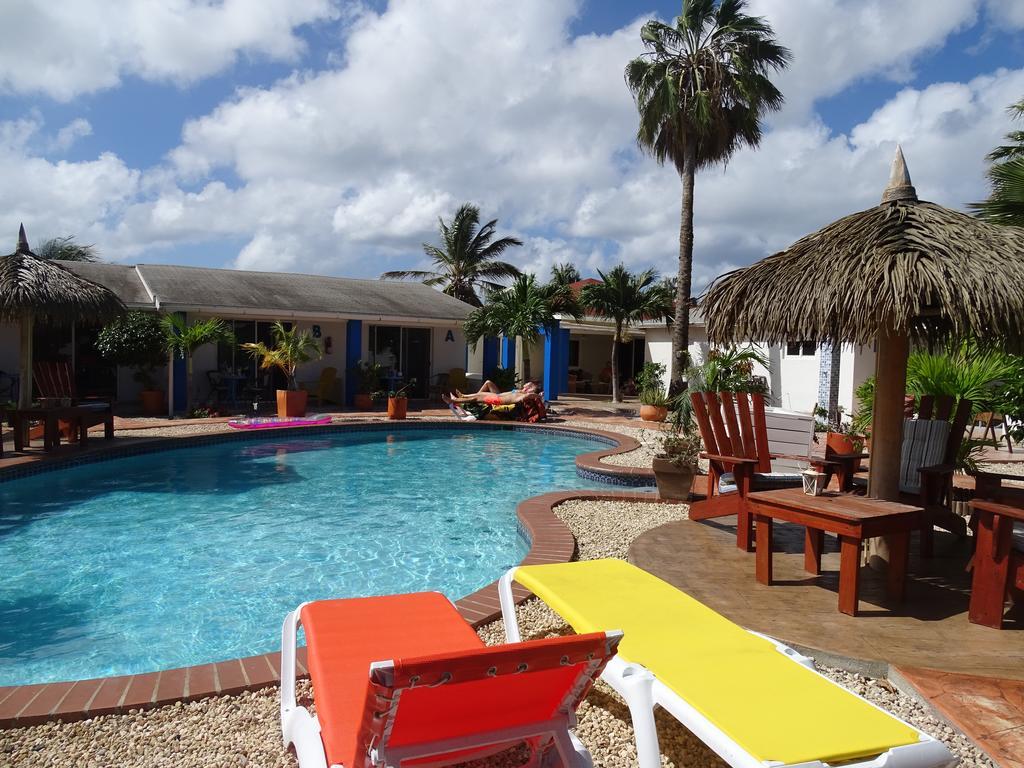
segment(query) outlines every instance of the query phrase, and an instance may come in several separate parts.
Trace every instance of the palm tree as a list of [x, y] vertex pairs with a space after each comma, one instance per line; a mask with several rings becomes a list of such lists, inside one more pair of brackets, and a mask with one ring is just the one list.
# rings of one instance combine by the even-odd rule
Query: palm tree
[[300, 332], [297, 328], [286, 329], [281, 321], [277, 321], [270, 327], [275, 346], [269, 347], [262, 342], [245, 343], [240, 346], [260, 362], [260, 367], [264, 369], [279, 368], [286, 377], [288, 391], [298, 391], [298, 385], [295, 377], [298, 366], [311, 360], [322, 356], [321, 348], [308, 329]]
[[681, 13], [672, 26], [651, 19], [642, 27], [641, 38], [647, 51], [627, 64], [625, 78], [639, 111], [638, 145], [661, 163], [672, 162], [682, 178], [682, 194], [678, 275], [672, 339], [672, 390], [684, 388], [683, 378], [686, 373], [693, 252], [693, 212], [695, 171], [726, 161], [742, 146], [758, 147], [761, 137], [761, 120], [765, 113], [780, 109], [784, 97], [768, 77], [786, 66], [792, 55], [777, 42], [770, 26], [763, 18], [744, 14], [744, 0], [683, 0]]
[[74, 235], [52, 238], [42, 243], [37, 250], [37, 255], [43, 258], [53, 260], [85, 262], [96, 262], [100, 260], [94, 245], [83, 245], [76, 242]]
[[562, 285], [567, 286], [573, 283], [580, 281], [581, 277], [579, 270], [572, 262], [554, 263], [551, 272], [551, 283], [558, 285]]
[[629, 327], [646, 319], [661, 319], [673, 313], [673, 296], [665, 290], [665, 283], [659, 280], [653, 269], [637, 274], [632, 273], [620, 264], [606, 274], [598, 270], [601, 282], [585, 286], [581, 293], [581, 302], [587, 308], [606, 318], [613, 320], [615, 325], [612, 349], [612, 402], [620, 402], [618, 387], [619, 372], [618, 344], [629, 339]]
[[[970, 205], [978, 217], [997, 224], [1012, 226], [1024, 226], [1024, 131], [1015, 130], [1006, 134], [1007, 144], [997, 147], [986, 157], [993, 164], [987, 172], [992, 188], [989, 198], [983, 202]], [[1008, 108], [1011, 115], [1018, 119], [1024, 117], [1024, 99]]]
[[517, 277], [509, 287], [490, 292], [487, 304], [472, 311], [465, 321], [463, 326], [467, 341], [474, 349], [478, 341], [485, 336], [503, 335], [508, 338], [518, 339], [523, 353], [523, 380], [531, 379], [529, 347], [538, 340], [541, 328], [552, 328], [560, 315], [567, 314], [578, 320], [582, 313], [574, 297], [568, 298], [562, 289], [552, 284], [540, 284], [534, 274], [524, 274]]
[[234, 337], [229, 325], [220, 318], [211, 318], [187, 323], [183, 316], [175, 314], [169, 314], [161, 318], [168, 351], [173, 355], [177, 354], [186, 361], [186, 412], [191, 412], [193, 404], [193, 351], [208, 344], [221, 342], [233, 343]]
[[409, 270], [388, 271], [381, 275], [381, 279], [417, 279], [430, 286], [443, 286], [443, 292], [478, 307], [482, 305], [477, 288], [501, 289], [503, 285], [495, 281], [518, 277], [521, 273], [515, 266], [498, 259], [508, 248], [523, 245], [519, 238], [505, 237], [492, 242], [498, 219], [491, 220], [479, 228], [480, 208], [467, 202], [459, 208], [450, 224], [439, 218], [441, 247], [423, 243], [424, 252], [433, 259], [435, 271]]

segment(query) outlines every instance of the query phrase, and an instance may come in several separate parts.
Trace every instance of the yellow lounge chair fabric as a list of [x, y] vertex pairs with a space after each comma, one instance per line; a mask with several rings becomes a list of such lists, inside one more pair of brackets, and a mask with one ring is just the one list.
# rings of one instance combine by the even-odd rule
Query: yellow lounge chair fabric
[[514, 578], [555, 610], [580, 634], [619, 628], [625, 633], [619, 648], [619, 658], [641, 665], [759, 761], [791, 764], [817, 760], [830, 763], [867, 757], [920, 741], [916, 730], [781, 654], [771, 642], [747, 631], [666, 582], [624, 561], [610, 559], [517, 568]]

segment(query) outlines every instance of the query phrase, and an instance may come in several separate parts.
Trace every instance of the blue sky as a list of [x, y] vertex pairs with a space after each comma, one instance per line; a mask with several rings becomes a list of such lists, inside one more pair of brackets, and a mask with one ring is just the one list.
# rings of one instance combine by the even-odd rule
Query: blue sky
[[[370, 276], [387, 269], [425, 265], [420, 245], [462, 201], [472, 201], [527, 243], [511, 257], [525, 268], [546, 272], [553, 261], [574, 260], [586, 274], [621, 260], [636, 268], [673, 269], [678, 225], [678, 177], [635, 151], [635, 112], [620, 76], [625, 62], [639, 51], [639, 20], [678, 13], [678, 3], [629, 3], [610, 0], [424, 1], [349, 3], [339, 0], [230, 0], [212, 8], [186, 0], [132, 0], [116, 13], [100, 0], [83, 0], [68, 7], [25, 0], [0, 8], [7, 44], [0, 53], [0, 173], [23, 182], [0, 190], [0, 225], [13, 235], [23, 219], [32, 240], [71, 232], [113, 261], [173, 263]], [[1024, 4], [1006, 0], [751, 0], [750, 11], [766, 16], [797, 58], [779, 80], [788, 106], [771, 119], [760, 151], [742, 151], [726, 166], [698, 178], [696, 280], [700, 286], [722, 271], [754, 260], [843, 214], [872, 204], [884, 183], [895, 142], [902, 142], [921, 196], [956, 207], [984, 196], [984, 153], [1011, 127], [1004, 108], [1024, 95]]]

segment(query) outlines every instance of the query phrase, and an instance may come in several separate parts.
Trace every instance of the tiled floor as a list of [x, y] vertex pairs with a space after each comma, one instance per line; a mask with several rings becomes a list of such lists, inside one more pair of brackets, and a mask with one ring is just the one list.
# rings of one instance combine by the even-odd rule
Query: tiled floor
[[910, 683], [924, 696], [950, 721], [962, 730], [980, 746], [1003, 768], [1024, 768], [1024, 682], [972, 676], [914, 667], [901, 667], [896, 672]]

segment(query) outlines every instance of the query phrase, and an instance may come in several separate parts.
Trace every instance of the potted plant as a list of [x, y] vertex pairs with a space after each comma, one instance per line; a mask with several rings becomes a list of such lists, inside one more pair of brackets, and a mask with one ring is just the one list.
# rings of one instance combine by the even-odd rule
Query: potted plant
[[667, 369], [662, 363], [647, 362], [635, 377], [635, 383], [639, 393], [639, 398], [641, 403], [640, 416], [642, 420], [653, 422], [663, 422], [668, 413], [669, 399], [665, 392], [663, 377]]
[[133, 378], [142, 385], [141, 400], [143, 410], [146, 415], [160, 415], [165, 409], [165, 392], [159, 388], [153, 375], [154, 369], [166, 363], [166, 349], [165, 336], [160, 317], [152, 312], [133, 310], [113, 320], [102, 328], [97, 336], [96, 347], [102, 357], [116, 365], [134, 368]]
[[354, 396], [354, 406], [359, 410], [368, 411], [373, 410], [375, 397], [379, 394], [377, 390], [383, 374], [383, 367], [377, 362], [372, 363], [361, 360], [350, 372], [354, 374], [356, 392]]
[[660, 498], [684, 501], [689, 500], [694, 478], [698, 469], [698, 460], [701, 447], [701, 440], [681, 411], [677, 410], [671, 423], [665, 427], [661, 439], [661, 450], [654, 458], [652, 464]]
[[396, 390], [374, 392], [373, 399], [387, 396], [387, 413], [388, 419], [395, 420], [403, 420], [406, 418], [408, 401], [407, 392], [416, 383], [416, 379], [412, 379]]
[[241, 344], [242, 347], [258, 360], [262, 369], [277, 368], [283, 372], [287, 381], [287, 390], [277, 390], [276, 395], [279, 418], [305, 416], [308, 392], [299, 388], [296, 379], [296, 371], [299, 365], [321, 357], [322, 353], [319, 344], [313, 337], [309, 330], [288, 329], [279, 321], [273, 324], [271, 329], [274, 346], [269, 348], [262, 342]]
[[[857, 433], [852, 422], [843, 421], [844, 409], [840, 406], [833, 417], [823, 408], [816, 409], [816, 415], [825, 417], [825, 422], [819, 422], [819, 426], [823, 426], [826, 432], [825, 445], [826, 456], [833, 454], [850, 454], [861, 453], [864, 448], [864, 435]], [[854, 472], [860, 467], [860, 459], [853, 466]]]

